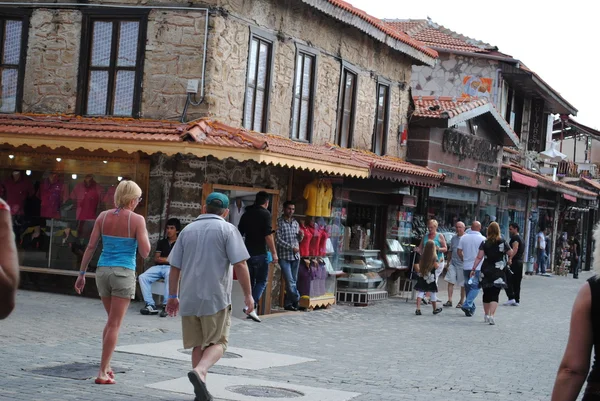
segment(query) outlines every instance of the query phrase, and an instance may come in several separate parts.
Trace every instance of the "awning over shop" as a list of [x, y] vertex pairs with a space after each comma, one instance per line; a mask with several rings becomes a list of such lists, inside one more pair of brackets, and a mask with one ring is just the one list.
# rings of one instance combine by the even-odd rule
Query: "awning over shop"
[[598, 193], [590, 191], [583, 188], [560, 181], [555, 181], [550, 177], [535, 173], [517, 165], [507, 164], [503, 164], [502, 167], [511, 171], [511, 174], [515, 172], [530, 178], [536, 179], [538, 182], [538, 187], [559, 193], [568, 195], [574, 198], [579, 198], [589, 200], [597, 199]]
[[533, 187], [533, 188], [537, 187], [539, 183], [537, 179], [530, 177], [524, 175], [514, 171], [511, 172], [512, 178], [512, 180], [526, 186]]
[[581, 177], [582, 181], [588, 184], [597, 190], [600, 191], [600, 183], [596, 181], [589, 179], [585, 177]]
[[563, 198], [572, 202], [577, 202], [577, 198], [573, 196], [566, 194], [562, 194]]
[[393, 158], [350, 149], [343, 149], [333, 145], [317, 145], [298, 142], [277, 135], [263, 134], [234, 127], [209, 119], [201, 119], [186, 124], [168, 121], [123, 119], [119, 118], [87, 118], [71, 116], [27, 115], [0, 115], [0, 144], [38, 148], [79, 150], [117, 152], [131, 154], [138, 152], [149, 154], [163, 153], [167, 155], [188, 154], [200, 157], [211, 156], [220, 159], [232, 158], [242, 162], [249, 160], [262, 163], [349, 177], [365, 178], [370, 177], [385, 178], [410, 184], [430, 187], [439, 185], [444, 178], [443, 174]]

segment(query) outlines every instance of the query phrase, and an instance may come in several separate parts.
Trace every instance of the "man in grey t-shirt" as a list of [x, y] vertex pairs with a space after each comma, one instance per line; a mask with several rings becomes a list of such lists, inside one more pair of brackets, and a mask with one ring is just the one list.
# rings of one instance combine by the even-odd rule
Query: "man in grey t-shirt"
[[208, 370], [223, 356], [228, 344], [229, 328], [231, 324], [231, 295], [234, 270], [245, 297], [245, 303], [248, 314], [254, 310], [254, 301], [252, 295], [248, 268], [246, 262], [250, 258], [237, 227], [225, 221], [228, 213], [229, 199], [225, 194], [214, 192], [207, 197], [202, 215], [183, 229], [169, 256], [168, 261], [171, 266], [167, 310], [170, 316], [175, 316], [179, 311], [182, 317], [182, 331], [184, 348], [188, 349], [192, 348], [192, 361], [193, 369], [187, 375], [193, 385], [196, 399], [200, 401], [213, 400], [205, 385]]
[[462, 259], [458, 254], [458, 247], [461, 239], [465, 233], [465, 224], [459, 220], [455, 225], [456, 235], [453, 236], [450, 243], [448, 264], [448, 270], [445, 277], [445, 280], [448, 284], [448, 301], [443, 305], [446, 307], [453, 307], [452, 300], [454, 286], [457, 285], [460, 287], [460, 300], [456, 307], [461, 308], [465, 298], [463, 263]]

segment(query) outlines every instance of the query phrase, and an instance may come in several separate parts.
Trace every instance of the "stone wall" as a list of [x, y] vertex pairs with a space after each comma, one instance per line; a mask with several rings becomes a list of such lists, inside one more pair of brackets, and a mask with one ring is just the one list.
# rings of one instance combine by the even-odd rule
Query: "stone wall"
[[[151, 160], [148, 212], [147, 219], [151, 242], [155, 243], [163, 233], [167, 218], [175, 217], [181, 220], [182, 224], [187, 224], [194, 220], [201, 212], [202, 187], [204, 183], [220, 184], [273, 189], [279, 189], [280, 195], [280, 201], [279, 210], [282, 211], [282, 203], [286, 200], [288, 177], [288, 169], [260, 164], [250, 161], [242, 163], [232, 159], [220, 160], [209, 157], [208, 161], [190, 156], [170, 157], [162, 155], [154, 155]], [[167, 217], [167, 201], [170, 197], [169, 213]], [[174, 186], [171, 192], [171, 182]]]
[[[250, 161], [242, 163], [232, 159], [220, 160], [211, 157], [207, 160], [189, 156], [169, 157], [162, 155], [154, 155], [151, 159], [150, 184], [149, 182], [147, 226], [151, 243], [154, 248], [157, 242], [163, 235], [167, 219], [173, 217], [180, 219], [183, 225], [190, 223], [200, 214], [203, 183], [223, 184], [272, 189], [279, 189], [279, 203], [278, 208], [279, 214], [283, 209], [283, 203], [286, 199], [289, 169], [273, 166], [260, 164]], [[272, 290], [271, 297], [273, 307], [279, 307], [279, 300], [281, 277], [280, 269], [274, 269], [271, 281]], [[152, 258], [147, 258], [146, 267], [152, 266]], [[170, 204], [167, 216], [167, 204], [170, 197]]]
[[[186, 100], [186, 91], [188, 78], [201, 80], [205, 25], [205, 11], [192, 12], [175, 10], [153, 10], [149, 15], [148, 21], [147, 40], [144, 70], [144, 85], [142, 99], [142, 117], [157, 119], [177, 119], [182, 115]], [[188, 119], [196, 118], [201, 116], [206, 107], [202, 106], [189, 111]], [[199, 89], [197, 99], [201, 99]]]
[[[277, 37], [274, 49], [274, 74], [271, 94], [269, 132], [289, 137], [296, 50], [297, 43], [314, 47], [318, 52], [313, 143], [335, 142], [342, 59], [359, 69], [354, 145], [362, 149], [371, 149], [375, 115], [377, 78], [381, 77], [391, 81], [391, 103], [387, 154], [402, 156], [398, 140], [398, 127], [405, 124], [408, 104], [408, 84], [411, 74], [411, 59], [371, 38], [358, 29], [340, 23], [303, 3], [290, 0], [256, 0], [251, 2], [239, 0], [207, 0], [201, 5], [211, 7], [209, 28], [205, 102], [200, 107], [189, 107], [188, 119], [209, 115], [239, 127], [242, 122], [250, 27], [265, 29]], [[186, 98], [187, 79], [201, 79], [205, 13], [201, 11], [154, 9], [149, 14], [144, 70], [141, 113], [143, 117], [155, 119], [178, 119], [182, 114]], [[78, 87], [82, 8], [38, 8], [33, 11], [30, 26], [23, 110], [28, 113], [75, 113]], [[102, 4], [148, 5], [147, 0], [111, 0]], [[151, 4], [189, 6], [187, 1], [156, 0]]]
[[480, 58], [468, 57], [447, 53], [440, 53], [438, 61], [434, 67], [424, 66], [413, 66], [411, 83], [414, 96], [447, 96], [460, 98], [466, 96], [486, 98], [493, 102], [496, 93], [498, 61]]
[[315, 102], [313, 143], [320, 144], [335, 141], [337, 121], [341, 66], [342, 59], [355, 66], [359, 71], [354, 143], [355, 147], [371, 150], [375, 115], [377, 77], [380, 76], [392, 82], [391, 92], [392, 106], [389, 125], [388, 154], [401, 155], [397, 134], [399, 125], [406, 123], [408, 100], [407, 83], [410, 79], [411, 60], [401, 54], [390, 49], [356, 29], [337, 22], [304, 4], [291, 1], [257, 0], [249, 3], [236, 0], [216, 0], [209, 3], [228, 11], [211, 15], [211, 28], [209, 40], [207, 99], [210, 115], [232, 125], [241, 125], [243, 121], [243, 110], [250, 30], [251, 26], [265, 30], [278, 38], [274, 46], [274, 74], [270, 105], [269, 132], [284, 136], [290, 136], [290, 128], [296, 48], [296, 43], [307, 44], [316, 49], [319, 54], [317, 65], [317, 92]]
[[81, 33], [81, 12], [73, 10], [35, 9], [30, 20], [29, 39], [24, 84], [23, 111], [35, 113], [63, 113], [67, 114], [75, 112]]

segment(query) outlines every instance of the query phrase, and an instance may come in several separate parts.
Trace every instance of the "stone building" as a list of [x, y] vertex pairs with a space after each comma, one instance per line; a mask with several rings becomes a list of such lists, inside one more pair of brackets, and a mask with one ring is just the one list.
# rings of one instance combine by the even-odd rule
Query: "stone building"
[[[484, 119], [490, 112], [495, 115], [495, 122], [503, 127], [508, 135], [515, 135], [515, 142], [500, 150], [501, 159], [500, 168], [482, 170], [483, 174], [467, 166], [477, 158], [455, 162], [441, 167], [440, 171], [452, 171], [456, 179], [447, 176], [446, 183], [469, 186], [471, 182], [482, 182], [480, 194], [474, 193], [471, 202], [474, 206], [472, 218], [487, 219], [496, 218], [507, 237], [509, 222], [517, 222], [528, 237], [529, 260], [533, 262], [534, 236], [539, 226], [550, 229], [555, 241], [566, 228], [560, 209], [575, 208], [587, 211], [595, 198], [594, 193], [565, 182], [558, 182], [552, 168], [544, 167], [544, 159], [540, 154], [551, 147], [553, 115], [577, 115], [577, 109], [521, 61], [482, 41], [465, 36], [430, 20], [391, 20], [384, 20], [387, 25], [420, 41], [439, 52], [439, 59], [435, 66], [415, 65], [412, 70], [411, 87], [417, 109], [413, 115], [410, 128], [420, 129], [418, 120], [435, 114], [458, 121], [461, 125], [445, 126], [447, 134], [454, 129], [477, 136], [485, 123]], [[440, 161], [452, 156], [444, 149], [418, 164], [439, 166]], [[409, 131], [409, 147], [413, 152], [407, 159], [415, 162], [422, 157], [414, 152]], [[418, 107], [434, 104], [441, 106], [434, 110]], [[467, 115], [469, 122], [462, 121], [458, 114]], [[495, 146], [500, 142], [489, 142], [488, 145]], [[476, 172], [476, 177], [468, 177], [472, 172]], [[489, 105], [482, 107], [482, 100]], [[489, 179], [489, 186], [483, 178]]]
[[[49, 182], [60, 186], [60, 208], [41, 218], [41, 231], [49, 237], [45, 253], [24, 255], [32, 273], [51, 267], [57, 275], [77, 268], [77, 260], [65, 249], [85, 245], [86, 218], [80, 213], [82, 202], [74, 188], [94, 189], [94, 209], [111, 206], [111, 192], [122, 177], [130, 177], [141, 183], [145, 196], [139, 211], [146, 215], [152, 242], [161, 236], [167, 217], [177, 217], [187, 224], [199, 214], [203, 197], [212, 189], [246, 197], [263, 188], [273, 195], [273, 215], [279, 214], [279, 207], [301, 184], [293, 172], [302, 171], [306, 180], [324, 176], [385, 180], [405, 185], [438, 186], [444, 175], [403, 161], [412, 65], [434, 65], [438, 53], [403, 33], [392, 30], [377, 19], [338, 0], [208, 0], [200, 2], [155, 0], [67, 1], [55, 4], [44, 2], [4, 2], [0, 10], [0, 28], [3, 32], [2, 105], [0, 109], [1, 179], [10, 179], [10, 171], [22, 171], [33, 184]], [[17, 236], [29, 236], [27, 228]]]

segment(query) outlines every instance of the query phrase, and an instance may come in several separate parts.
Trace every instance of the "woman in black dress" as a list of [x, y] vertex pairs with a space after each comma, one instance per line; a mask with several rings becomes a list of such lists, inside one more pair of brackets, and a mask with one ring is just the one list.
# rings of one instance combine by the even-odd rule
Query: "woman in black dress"
[[484, 321], [491, 325], [495, 325], [495, 312], [498, 306], [499, 294], [502, 288], [506, 288], [507, 284], [506, 274], [507, 270], [506, 257], [510, 257], [515, 253], [501, 236], [499, 226], [496, 222], [492, 222], [488, 227], [487, 232], [487, 239], [480, 245], [479, 252], [474, 262], [471, 276], [475, 274], [476, 268], [484, 257], [485, 257], [481, 270], [481, 280], [480, 285], [483, 289], [483, 303], [485, 315]]
[[428, 240], [424, 248], [419, 264], [415, 265], [415, 269], [419, 274], [415, 288], [418, 292], [417, 299], [417, 308], [415, 314], [417, 315], [421, 315], [420, 304], [426, 292], [431, 294], [430, 298], [433, 308], [433, 314], [437, 314], [441, 312], [443, 308], [437, 308], [437, 297], [436, 270], [439, 265], [436, 250], [436, 245], [433, 240]]

